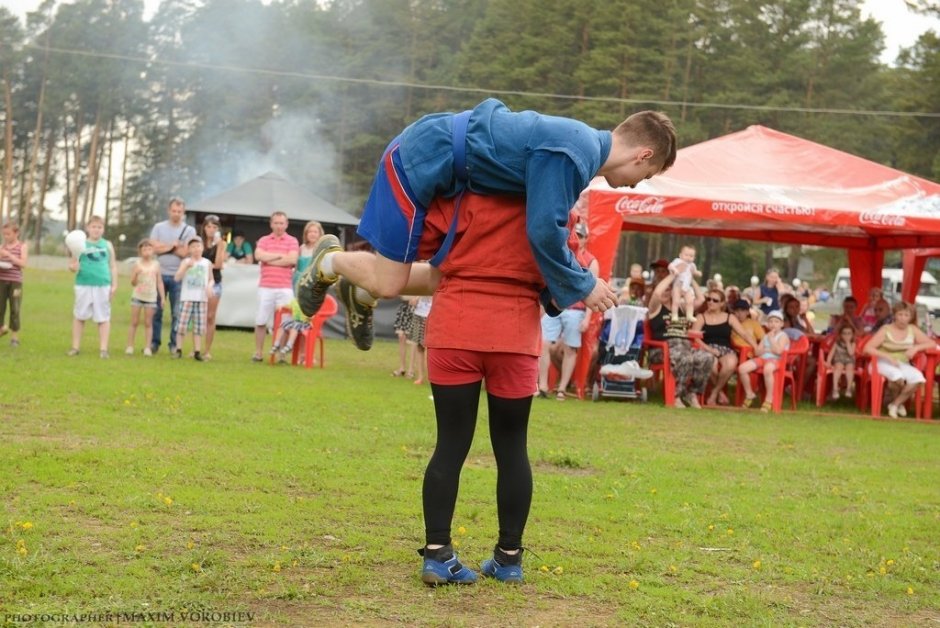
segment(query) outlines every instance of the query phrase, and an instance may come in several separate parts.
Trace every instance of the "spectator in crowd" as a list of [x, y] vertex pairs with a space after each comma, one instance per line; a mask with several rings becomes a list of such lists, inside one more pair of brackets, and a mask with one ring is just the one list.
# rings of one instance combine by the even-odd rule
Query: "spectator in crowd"
[[314, 221], [309, 221], [305, 226], [303, 231], [297, 264], [293, 274], [292, 284], [296, 292], [297, 281], [303, 273], [311, 264], [313, 260], [315, 246], [320, 237], [324, 236], [324, 231], [321, 223]]
[[936, 346], [935, 341], [930, 338], [914, 323], [916, 312], [913, 305], [900, 300], [893, 306], [893, 322], [882, 326], [865, 346], [865, 352], [877, 360], [879, 374], [892, 384], [891, 389], [897, 391], [887, 406], [889, 416], [893, 418], [904, 417], [907, 413], [905, 405], [918, 386], [926, 382], [924, 374], [910, 363], [917, 353]]
[[[764, 329], [756, 318], [759, 314], [753, 311], [750, 303], [744, 299], [739, 299], [733, 306], [733, 312], [735, 317], [739, 322], [742, 328], [749, 332], [752, 338], [758, 343], [762, 340], [765, 334]], [[732, 332], [732, 344], [737, 350], [751, 345], [747, 338], [736, 331]]]
[[[23, 270], [26, 266], [28, 261], [28, 248], [18, 239], [19, 227], [16, 222], [10, 221], [2, 226], [2, 244], [0, 244], [0, 336], [10, 333], [10, 346], [15, 347], [20, 344], [19, 335], [21, 320], [20, 316], [22, 299]], [[6, 324], [6, 309], [8, 305], [10, 310], [9, 325]]]
[[756, 308], [759, 307], [761, 299], [760, 288], [760, 279], [755, 275], [751, 276], [749, 286], [742, 291], [742, 297], [748, 300], [751, 305]]
[[875, 306], [877, 302], [883, 298], [883, 290], [879, 287], [872, 287], [869, 292], [867, 302], [860, 310], [858, 314], [861, 321], [861, 325], [860, 330], [867, 332], [873, 329], [878, 319], [875, 312]]
[[706, 401], [707, 405], [728, 404], [729, 401], [723, 389], [738, 366], [738, 355], [732, 343], [732, 336], [735, 332], [757, 351], [757, 342], [748, 330], [744, 328], [736, 317], [727, 312], [724, 293], [718, 289], [711, 289], [705, 295], [706, 308], [702, 313], [698, 314], [692, 326], [692, 330], [703, 334], [703, 350], [713, 355], [715, 359], [712, 375], [713, 387]]
[[291, 357], [297, 337], [303, 332], [309, 331], [311, 327], [311, 319], [303, 314], [295, 297], [290, 303], [291, 314], [282, 316], [280, 330], [273, 330], [274, 339], [270, 353], [277, 358], [277, 364], [286, 364]]
[[646, 301], [649, 302], [652, 294], [658, 284], [669, 275], [669, 261], [665, 259], [659, 259], [650, 263], [650, 280], [646, 287], [647, 292], [646, 297]]
[[425, 336], [427, 321], [433, 305], [433, 298], [428, 295], [414, 298], [414, 307], [407, 336], [408, 343], [413, 347], [413, 356], [412, 363], [415, 375], [414, 384], [419, 386], [425, 382], [425, 374], [427, 370], [427, 362]]
[[[654, 340], [666, 340], [669, 348], [670, 358], [670, 368], [676, 383], [676, 396], [674, 406], [678, 408], [685, 408], [687, 404], [694, 408], [702, 408], [697, 396], [704, 393], [715, 359], [711, 353], [692, 347], [688, 332], [692, 322], [684, 316], [682, 304], [673, 304], [671, 290], [672, 276], [668, 274], [654, 289], [649, 302], [650, 333]], [[698, 285], [693, 282], [697, 305], [703, 302], [704, 298]], [[672, 322], [672, 312], [677, 312], [681, 315], [678, 321]], [[650, 358], [651, 363], [657, 362], [657, 356], [651, 353]], [[658, 361], [662, 363], [662, 355], [659, 354]]]
[[[542, 353], [539, 364], [539, 397], [548, 397], [548, 377], [552, 351], [559, 347], [563, 352], [562, 364], [555, 396], [557, 400], [564, 401], [567, 395], [566, 391], [574, 371], [583, 333], [587, 330], [590, 320], [586, 313], [585, 302], [577, 302], [555, 317], [544, 314], [542, 318]], [[588, 228], [585, 222], [578, 221], [573, 228], [577, 241], [575, 257], [580, 265], [587, 269], [596, 277], [600, 269], [597, 260], [587, 249]]]
[[775, 372], [782, 367], [780, 363], [783, 352], [789, 348], [790, 340], [787, 334], [783, 332], [783, 314], [778, 310], [773, 310], [766, 317], [768, 328], [767, 333], [762, 340], [754, 357], [740, 364], [738, 368], [739, 381], [745, 393], [743, 407], [748, 408], [757, 398], [750, 380], [750, 373], [758, 371], [763, 375], [765, 388], [765, 398], [760, 408], [762, 412], [769, 412], [772, 407]]
[[137, 248], [139, 258], [131, 272], [130, 283], [133, 288], [131, 299], [131, 319], [125, 355], [133, 355], [136, 333], [141, 316], [144, 320], [145, 336], [143, 355], [148, 357], [152, 356], [153, 319], [158, 303], [166, 298], [159, 264], [154, 255], [154, 247], [148, 239], [140, 240]]
[[182, 260], [175, 277], [181, 286], [179, 325], [177, 333], [176, 352], [171, 356], [177, 359], [182, 358], [182, 346], [188, 327], [192, 327], [194, 349], [193, 356], [196, 361], [203, 361], [201, 350], [202, 339], [206, 332], [207, 322], [207, 305], [210, 298], [214, 293], [212, 267], [210, 260], [204, 257], [203, 239], [195, 235], [187, 244], [190, 255]]
[[411, 328], [414, 309], [414, 297], [402, 294], [393, 327], [398, 340], [399, 350], [399, 367], [392, 372], [392, 376], [397, 377], [407, 376], [409, 378], [414, 378], [414, 361], [416, 350], [414, 346], [409, 344], [407, 338]]
[[856, 343], [857, 331], [851, 324], [845, 323], [835, 330], [835, 340], [825, 359], [825, 363], [832, 371], [832, 390], [831, 397], [834, 402], [840, 399], [840, 385], [842, 377], [846, 377], [846, 396], [854, 397], [854, 382], [856, 359]]
[[162, 342], [163, 313], [168, 300], [171, 314], [171, 327], [167, 341], [168, 349], [172, 355], [175, 351], [175, 343], [179, 317], [180, 283], [174, 278], [179, 268], [181, 259], [188, 255], [187, 242], [196, 236], [196, 229], [184, 222], [185, 212], [185, 205], [182, 199], [172, 198], [168, 205], [168, 219], [158, 223], [152, 228], [149, 239], [157, 254], [167, 299], [159, 303], [153, 317], [153, 328], [152, 353], [157, 353]]
[[886, 299], [880, 297], [874, 306], [874, 315], [875, 321], [871, 329], [867, 331], [872, 333], [877, 331], [885, 325], [893, 322], [892, 310], [890, 305]]
[[240, 230], [233, 230], [232, 235], [232, 241], [228, 243], [226, 250], [227, 256], [240, 264], [254, 264], [254, 259], [253, 250], [250, 243], [246, 241], [244, 232]]
[[77, 258], [71, 257], [68, 266], [72, 272], [76, 272], [74, 316], [72, 332], [72, 345], [67, 355], [72, 356], [78, 355], [85, 321], [91, 319], [98, 325], [99, 339], [99, 357], [105, 359], [109, 357], [108, 348], [110, 328], [111, 302], [117, 289], [118, 279], [114, 249], [111, 243], [103, 238], [105, 224], [100, 216], [92, 216], [85, 227], [87, 238], [84, 252]]
[[262, 362], [264, 345], [267, 328], [271, 323], [275, 312], [278, 308], [288, 305], [294, 297], [292, 285], [292, 274], [298, 258], [299, 246], [297, 239], [287, 233], [288, 219], [284, 212], [276, 211], [271, 216], [270, 221], [271, 233], [261, 238], [258, 242], [255, 256], [260, 265], [258, 297], [258, 306], [255, 322], [255, 352], [252, 358], [252, 362]]
[[226, 257], [226, 246], [222, 237], [220, 220], [218, 216], [210, 214], [205, 217], [202, 225], [203, 256], [211, 265], [213, 280], [212, 293], [209, 297], [206, 306], [206, 326], [204, 351], [202, 355], [203, 360], [212, 360], [211, 349], [213, 343], [216, 325], [216, 317], [222, 294], [222, 270]]
[[645, 281], [641, 278], [633, 278], [631, 277], [626, 285], [621, 289], [618, 301], [618, 305], [646, 306], [646, 286]]
[[771, 268], [766, 272], [764, 281], [759, 287], [759, 300], [754, 302], [761, 310], [764, 315], [767, 315], [770, 311], [779, 310], [781, 306], [779, 300], [783, 285], [780, 279], [779, 273], [776, 268]]
[[854, 296], [848, 296], [843, 300], [842, 307], [842, 313], [838, 315], [833, 316], [830, 322], [830, 329], [835, 330], [844, 324], [848, 324], [855, 328], [857, 332], [864, 330], [864, 325], [863, 321], [857, 314], [858, 303]]
[[[796, 329], [802, 334], [811, 335], [815, 333], [813, 326], [802, 310], [802, 303], [795, 295], [786, 294], [781, 296], [780, 300], [784, 318], [784, 329]], [[788, 334], [793, 340], [796, 336]]]
[[733, 313], [734, 307], [738, 301], [742, 298], [740, 290], [737, 285], [728, 285], [724, 290], [726, 306], [729, 313]]

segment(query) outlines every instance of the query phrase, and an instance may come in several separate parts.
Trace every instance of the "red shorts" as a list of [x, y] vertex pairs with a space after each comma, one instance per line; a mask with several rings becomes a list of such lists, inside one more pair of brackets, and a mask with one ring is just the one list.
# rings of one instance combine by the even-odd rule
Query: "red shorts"
[[429, 381], [434, 384], [451, 386], [474, 383], [485, 379], [487, 392], [499, 398], [513, 399], [531, 397], [536, 390], [538, 373], [538, 357], [515, 353], [485, 352], [459, 349], [437, 348], [428, 348], [427, 355]]

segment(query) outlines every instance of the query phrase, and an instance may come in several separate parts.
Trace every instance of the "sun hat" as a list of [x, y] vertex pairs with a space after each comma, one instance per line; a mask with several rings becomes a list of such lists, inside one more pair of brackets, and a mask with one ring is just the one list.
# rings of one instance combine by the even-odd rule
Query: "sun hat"
[[782, 321], [784, 320], [783, 313], [779, 310], [771, 310], [767, 315], [767, 319], [773, 318], [777, 318]]

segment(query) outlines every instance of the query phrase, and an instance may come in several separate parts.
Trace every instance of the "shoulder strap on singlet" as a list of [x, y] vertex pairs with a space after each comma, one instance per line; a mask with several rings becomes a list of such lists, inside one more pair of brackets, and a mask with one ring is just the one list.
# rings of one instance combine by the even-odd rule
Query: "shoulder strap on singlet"
[[[466, 155], [466, 138], [471, 111], [467, 110], [455, 115], [453, 120], [452, 143], [454, 168], [456, 179], [465, 184], [469, 178]], [[452, 247], [456, 232], [460, 206], [463, 194], [463, 188], [455, 198], [453, 218], [441, 247], [428, 263], [437, 268], [443, 262]]]

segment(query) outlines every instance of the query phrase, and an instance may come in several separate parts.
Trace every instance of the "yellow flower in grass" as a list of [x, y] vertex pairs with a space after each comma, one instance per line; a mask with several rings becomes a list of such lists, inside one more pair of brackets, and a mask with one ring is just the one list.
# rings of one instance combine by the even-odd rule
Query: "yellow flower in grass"
[[195, 544], [191, 539], [189, 542], [188, 540], [187, 546], [186, 544], [187, 549], [193, 549]]
[[467, 534], [467, 530], [464, 526], [460, 526], [457, 531], [458, 534], [461, 535], [465, 535]]
[[727, 534], [727, 535], [731, 536], [734, 535], [734, 531], [732, 528], [728, 528], [726, 532]]
[[554, 575], [559, 575], [563, 574], [564, 570], [562, 566], [556, 566], [553, 571]]
[[452, 539], [452, 543], [451, 543], [454, 548], [459, 548], [460, 546], [460, 540], [458, 539]]
[[548, 566], [543, 564], [542, 566], [541, 564], [540, 570], [541, 572], [548, 573], [550, 570]]
[[882, 575], [886, 575], [887, 573], [887, 568], [884, 566], [880, 566], [879, 571], [880, 574]]
[[163, 499], [163, 503], [168, 507], [172, 505], [173, 503], [173, 499], [169, 496], [165, 496]]
[[273, 567], [273, 571], [277, 573], [281, 571], [281, 565], [279, 561], [276, 561]]
[[657, 489], [655, 488], [651, 488], [650, 491], [651, 494], [655, 494], [657, 493]]
[[894, 565], [895, 561], [892, 559], [890, 559], [886, 561], [886, 565], [889, 566], [890, 566]]
[[631, 544], [631, 548], [634, 550], [639, 551], [641, 548], [637, 541], [633, 540]]
[[669, 571], [674, 574], [677, 573], [678, 570], [676, 565], [670, 565], [669, 567]]
[[28, 553], [25, 543], [26, 542], [21, 539], [17, 541], [17, 548], [16, 550], [19, 555], [24, 556]]
[[913, 595], [914, 593], [914, 591], [912, 587], [908, 587], [906, 591], [907, 595]]
[[33, 525], [33, 523], [29, 522], [30, 521], [20, 522], [19, 526], [25, 531], [32, 529]]
[[755, 570], [759, 570], [760, 569], [762, 564], [760, 560], [755, 560], [752, 565]]
[[143, 552], [147, 549], [145, 545], [141, 544], [138, 544], [135, 548], [135, 552], [139, 553]]
[[713, 531], [715, 527], [713, 524], [711, 524], [708, 526], [708, 530], [710, 531]]
[[191, 567], [192, 571], [197, 572], [197, 573], [202, 571], [202, 568], [200, 563], [195, 562], [191, 564]]
[[638, 581], [634, 579], [629, 582], [629, 587], [634, 590], [638, 589], [639, 585]]

